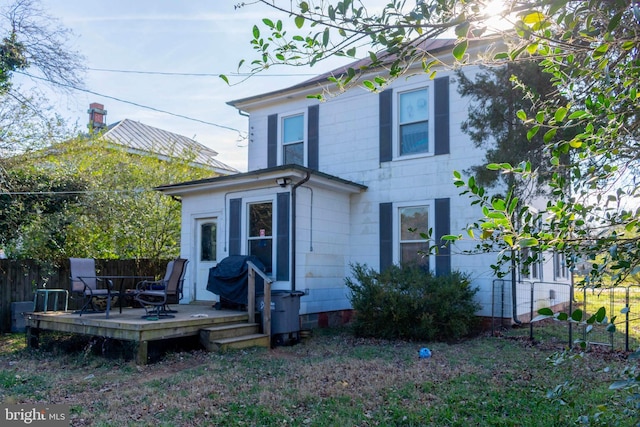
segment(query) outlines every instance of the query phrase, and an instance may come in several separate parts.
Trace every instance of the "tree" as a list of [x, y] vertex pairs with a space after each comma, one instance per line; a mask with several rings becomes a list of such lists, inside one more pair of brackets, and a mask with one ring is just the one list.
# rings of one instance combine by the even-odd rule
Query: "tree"
[[[567, 253], [569, 261], [588, 260], [592, 263], [591, 282], [596, 283], [605, 271], [616, 271], [614, 282], [637, 270], [640, 263], [640, 212], [637, 207], [640, 188], [635, 176], [638, 172], [638, 88], [640, 69], [637, 65], [640, 41], [640, 6], [620, 0], [604, 1], [541, 0], [536, 2], [505, 1], [505, 19], [513, 28], [498, 35], [508, 46], [491, 57], [488, 62], [514, 62], [524, 59], [537, 61], [566, 102], [558, 103], [556, 98], [537, 105], [534, 111], [518, 110], [516, 115], [528, 129], [526, 139], [533, 140], [540, 133], [544, 146], [542, 162], [559, 169], [549, 178], [550, 201], [545, 212], [537, 212], [520, 205], [517, 195], [490, 196], [474, 177], [464, 178], [460, 172], [455, 172], [455, 184], [484, 207], [485, 216], [470, 226], [469, 235], [487, 237], [487, 244], [496, 244], [507, 250], [527, 248], [536, 251], [554, 250]], [[302, 1], [285, 6], [262, 0], [262, 4], [289, 16], [294, 26], [290, 33], [281, 19], [265, 18], [253, 28], [253, 45], [259, 57], [248, 63], [253, 73], [277, 65], [313, 64], [334, 56], [357, 57], [363, 49], [370, 60], [363, 68], [380, 71], [378, 77], [360, 82], [365, 87], [376, 92], [392, 79], [404, 74], [415, 64], [421, 64], [423, 71], [433, 76], [437, 62], [417, 48], [420, 40], [453, 31], [458, 39], [451, 55], [463, 64], [468, 43], [475, 38], [487, 36], [486, 1], [457, 2], [452, 0], [410, 3], [402, 0], [392, 1], [377, 9], [367, 9], [362, 2], [350, 0], [336, 2]], [[523, 159], [516, 163], [491, 163], [488, 168], [528, 180], [535, 179], [536, 171], [531, 162]], [[332, 78], [338, 90], [358, 82], [361, 69], [347, 69], [344, 75]], [[501, 257], [496, 266], [497, 271], [505, 261]], [[452, 241], [463, 236], [447, 236]], [[483, 233], [472, 233], [476, 227]]]
[[78, 86], [81, 82], [80, 73], [83, 69], [82, 62], [82, 56], [70, 49], [67, 42], [71, 31], [59, 25], [57, 20], [43, 11], [37, 0], [16, 0], [0, 9], [0, 32], [3, 36], [0, 46], [0, 94], [8, 91], [11, 87], [11, 77], [13, 72], [27, 70], [35, 72], [35, 77], [39, 77], [55, 86]]
[[80, 137], [43, 150], [13, 158], [9, 170], [14, 178], [11, 187], [25, 190], [4, 194], [0, 206], [0, 217], [13, 223], [6, 228], [0, 228], [0, 244], [5, 244], [9, 257], [35, 258], [58, 261], [71, 256], [84, 257], [129, 259], [134, 258], [163, 258], [179, 256], [181, 213], [180, 204], [154, 190], [155, 186], [175, 182], [182, 182], [211, 176], [211, 171], [191, 165], [192, 157], [187, 153], [177, 153], [166, 161], [150, 155], [131, 154], [123, 147], [110, 145], [98, 136], [89, 138]]

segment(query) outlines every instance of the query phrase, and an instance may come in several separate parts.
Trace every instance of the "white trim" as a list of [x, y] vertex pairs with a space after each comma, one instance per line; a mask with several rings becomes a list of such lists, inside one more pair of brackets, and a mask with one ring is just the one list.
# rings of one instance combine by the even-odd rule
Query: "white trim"
[[296, 116], [302, 115], [303, 119], [303, 164], [300, 166], [307, 166], [308, 148], [308, 109], [300, 109], [278, 114], [277, 133], [277, 165], [284, 165], [283, 134], [283, 127], [284, 119]]
[[[435, 113], [434, 105], [435, 101], [434, 94], [434, 84], [432, 80], [415, 83], [410, 85], [402, 86], [401, 90], [396, 90], [394, 87], [392, 105], [392, 126], [393, 130], [392, 137], [392, 157], [394, 161], [418, 158], [434, 156], [435, 134], [435, 121], [434, 117]], [[428, 150], [423, 153], [419, 153], [408, 155], [400, 155], [400, 130], [399, 117], [400, 95], [409, 92], [415, 91], [426, 88], [428, 100], [427, 108], [428, 112]]]
[[[400, 227], [399, 208], [412, 207], [427, 206], [428, 210], [428, 228], [435, 231], [435, 199], [424, 199], [402, 202], [394, 202], [392, 205], [392, 214], [393, 234], [392, 238], [393, 244], [393, 264], [398, 264], [400, 260]], [[435, 255], [430, 253], [428, 261], [430, 270], [435, 269]], [[430, 239], [428, 243], [430, 247], [435, 243], [434, 239]], [[419, 232], [426, 232], [429, 230], [419, 230]]]

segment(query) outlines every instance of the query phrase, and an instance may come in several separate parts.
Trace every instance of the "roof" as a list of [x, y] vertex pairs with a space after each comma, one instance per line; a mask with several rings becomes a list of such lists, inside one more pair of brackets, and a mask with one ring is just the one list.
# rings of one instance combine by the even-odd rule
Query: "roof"
[[[295, 85], [286, 87], [286, 88], [245, 98], [230, 101], [226, 104], [239, 108], [239, 105], [243, 104], [264, 98], [269, 98], [281, 94], [298, 91], [307, 88], [312, 88], [317, 90], [318, 87], [329, 83], [328, 78], [332, 76], [341, 76], [347, 74], [347, 71], [351, 68], [358, 72], [369, 70], [369, 66], [373, 62], [367, 57], [337, 68], [319, 75]], [[456, 39], [427, 39], [420, 42], [416, 49], [421, 50], [431, 55], [435, 55], [443, 51], [451, 50], [455, 44]], [[377, 57], [384, 64], [388, 64], [396, 58], [395, 54], [386, 53], [382, 53]]]
[[207, 147], [190, 138], [171, 132], [150, 126], [127, 119], [109, 125], [108, 129], [102, 137], [113, 143], [141, 153], [152, 153], [167, 157], [178, 157], [182, 155], [194, 156], [193, 163], [200, 166], [206, 167], [223, 174], [237, 173], [238, 170], [216, 159], [218, 153], [214, 150]]
[[155, 189], [169, 195], [180, 196], [187, 194], [213, 190], [228, 191], [238, 189], [273, 187], [277, 185], [276, 179], [285, 179], [285, 186], [305, 182], [320, 187], [347, 193], [358, 193], [367, 189], [366, 185], [361, 184], [295, 164], [289, 164], [226, 176], [222, 176], [160, 186]]

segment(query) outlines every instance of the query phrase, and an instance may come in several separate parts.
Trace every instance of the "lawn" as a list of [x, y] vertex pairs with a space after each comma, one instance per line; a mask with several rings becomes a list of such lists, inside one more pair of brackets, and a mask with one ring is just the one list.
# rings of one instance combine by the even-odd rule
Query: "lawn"
[[[486, 335], [455, 343], [422, 343], [354, 338], [347, 329], [313, 330], [312, 336], [298, 345], [270, 350], [254, 349], [217, 354], [196, 350], [167, 352], [155, 363], [140, 367], [118, 353], [126, 347], [86, 339], [51, 336], [37, 352], [24, 348], [24, 335], [15, 334], [0, 336], [0, 397], [4, 403], [69, 404], [72, 426], [460, 426], [575, 426], [580, 417], [589, 417], [589, 425], [614, 425], [610, 411], [599, 415], [603, 405], [614, 410], [621, 426], [638, 426], [638, 413], [625, 415], [627, 393], [607, 389], [622, 367], [630, 363], [624, 353], [594, 349], [580, 358], [572, 358], [561, 364], [552, 364], [553, 355], [563, 349], [555, 340], [530, 342], [527, 338]], [[432, 350], [432, 358], [419, 359], [418, 350], [426, 345]], [[116, 357], [109, 354], [114, 348]]]

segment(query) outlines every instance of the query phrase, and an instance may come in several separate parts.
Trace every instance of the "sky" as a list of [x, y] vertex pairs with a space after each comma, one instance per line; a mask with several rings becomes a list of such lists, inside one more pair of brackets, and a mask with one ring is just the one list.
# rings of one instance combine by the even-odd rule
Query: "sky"
[[[252, 27], [267, 16], [287, 22], [288, 16], [280, 15], [263, 5], [252, 5], [237, 9], [238, 0], [113, 0], [98, 2], [75, 0], [39, 0], [43, 9], [73, 33], [69, 41], [70, 47], [85, 57], [84, 91], [75, 89], [69, 93], [56, 92], [49, 96], [50, 103], [66, 120], [84, 130], [88, 122], [87, 110], [92, 102], [102, 103], [107, 111], [107, 125], [126, 118], [192, 138], [218, 152], [217, 159], [242, 171], [247, 169], [247, 142], [241, 136], [246, 134], [248, 120], [226, 102], [290, 86], [333, 68], [339, 64], [305, 68], [279, 67], [240, 83], [240, 78], [230, 77], [231, 85], [227, 85], [218, 75], [235, 73], [240, 60], [256, 59], [251, 46]], [[203, 74], [207, 76], [179, 75], [170, 73]], [[5, 5], [13, 0], [0, 0]], [[174, 116], [184, 116], [195, 120]]]

